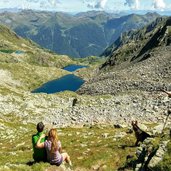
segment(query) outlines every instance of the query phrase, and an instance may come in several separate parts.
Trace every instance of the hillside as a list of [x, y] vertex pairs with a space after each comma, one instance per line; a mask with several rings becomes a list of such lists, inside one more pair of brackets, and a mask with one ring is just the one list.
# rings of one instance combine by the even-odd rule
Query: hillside
[[[31, 41], [22, 38], [5, 26], [0, 26], [0, 118], [0, 135], [1, 139], [0, 144], [0, 171], [39, 171], [54, 171], [58, 170], [65, 171], [89, 171], [96, 170], [109, 171], [125, 169], [131, 171], [135, 168], [138, 169], [138, 165], [134, 166], [130, 165], [128, 159], [130, 155], [134, 164], [138, 161], [136, 154], [142, 154], [144, 148], [149, 148], [149, 154], [153, 148], [158, 148], [157, 152], [148, 167], [157, 171], [169, 170], [171, 168], [170, 159], [171, 145], [169, 137], [170, 122], [170, 117], [162, 135], [163, 125], [166, 118], [167, 110], [167, 106], [170, 105], [169, 97], [160, 92], [153, 93], [139, 90], [131, 92], [103, 95], [99, 88], [99, 95], [95, 96], [87, 95], [80, 95], [74, 92], [63, 92], [54, 94], [36, 93], [31, 93], [31, 90], [43, 83], [53, 79], [57, 78], [70, 73], [60, 68], [66, 65], [79, 62], [79, 60], [73, 61], [66, 56], [58, 55], [40, 47]], [[36, 124], [41, 121], [45, 122], [48, 131], [51, 127], [57, 128], [59, 137], [62, 143], [63, 149], [67, 151], [71, 157], [73, 166], [71, 169], [66, 163], [59, 167], [51, 165], [48, 163], [33, 163], [31, 137], [36, 131]], [[131, 122], [137, 119], [140, 128], [155, 136], [149, 139], [138, 147], [134, 146], [136, 139], [132, 129]], [[166, 54], [170, 51], [170, 46], [162, 46], [158, 51], [158, 55], [162, 54], [164, 58], [157, 57], [157, 67], [163, 65], [164, 78], [169, 80], [170, 76], [170, 68], [167, 68], [170, 57], [170, 53]], [[91, 72], [91, 76], [95, 73], [94, 68], [98, 63], [96, 58], [92, 57], [82, 62], [91, 62], [95, 64], [89, 68], [77, 71], [73, 74], [84, 75]], [[96, 75], [97, 83], [94, 82], [94, 86], [98, 84], [99, 78], [110, 84], [113, 66], [105, 67], [101, 72], [109, 77], [107, 79]], [[139, 62], [137, 67], [128, 69], [133, 72], [129, 75], [123, 70], [118, 70], [118, 76], [122, 77], [130, 76], [138, 78], [136, 74], [142, 64]], [[77, 103], [73, 106], [73, 99], [77, 99]], [[149, 72], [154, 71], [155, 63]], [[146, 65], [148, 70], [148, 61], [144, 60]], [[141, 68], [143, 74], [144, 68]], [[161, 71], [159, 67], [157, 71]]]
[[[123, 33], [116, 41], [101, 54], [101, 56], [109, 57], [109, 60], [105, 63], [103, 67], [108, 64], [107, 63], [113, 63], [113, 65], [117, 65], [118, 64], [128, 60], [133, 60], [139, 56], [140, 56], [156, 47], [156, 46], [161, 45], [168, 45], [170, 44], [169, 35], [170, 30], [169, 26], [170, 24], [168, 19], [163, 17], [164, 18], [159, 18], [147, 26], [144, 27], [135, 31], [131, 31]], [[167, 19], [167, 24], [166, 22]]]
[[56, 67], [61, 68], [72, 62], [72, 60], [67, 56], [57, 55], [54, 53], [42, 48], [30, 40], [23, 39], [14, 32], [10, 30], [6, 27], [2, 25], [0, 25], [0, 32], [1, 30], [0, 39], [0, 47], [1, 55], [5, 56], [5, 57], [0, 59], [1, 60], [7, 60], [6, 62], [10, 61], [10, 60], [17, 63], [18, 62], [25, 62], [31, 64], [45, 66], [52, 66]]
[[4, 86], [3, 93], [5, 93], [4, 89], [11, 86], [22, 88], [22, 89], [31, 90], [46, 81], [51, 79], [55, 77], [60, 77], [68, 73], [66, 71], [59, 69], [74, 62], [67, 56], [57, 55], [45, 49], [41, 48], [33, 42], [29, 40], [24, 39], [19, 36], [14, 32], [8, 29], [6, 26], [0, 25], [0, 56], [1, 82], [1, 86]]
[[156, 19], [159, 15], [156, 13], [148, 13], [145, 15], [139, 15], [133, 14], [126, 16], [120, 16], [99, 11], [92, 11], [78, 14], [74, 16], [64, 13], [58, 12], [54, 13], [50, 12], [40, 12], [27, 10], [16, 13], [12, 13], [8, 12], [0, 13], [0, 22], [8, 26], [12, 29], [19, 35], [23, 37], [28, 38], [36, 42], [41, 46], [51, 50], [60, 54], [68, 55], [72, 57], [85, 57], [94, 55], [97, 56], [101, 54], [104, 50], [107, 47], [118, 38], [120, 34], [126, 31], [139, 28], [151, 22]]
[[166, 89], [170, 90], [170, 78], [171, 74], [170, 70], [171, 66], [170, 64], [171, 55], [170, 57], [171, 48], [170, 44], [171, 36], [170, 32], [171, 22], [171, 18], [159, 18], [154, 22], [146, 27], [137, 31], [134, 31], [123, 34], [111, 47], [104, 52], [104, 54], [109, 55], [108, 60], [102, 65], [98, 76], [90, 80], [82, 88], [79, 92], [89, 94], [116, 94], [121, 92], [124, 93], [128, 91], [133, 91], [138, 90], [152, 92], [161, 89]]

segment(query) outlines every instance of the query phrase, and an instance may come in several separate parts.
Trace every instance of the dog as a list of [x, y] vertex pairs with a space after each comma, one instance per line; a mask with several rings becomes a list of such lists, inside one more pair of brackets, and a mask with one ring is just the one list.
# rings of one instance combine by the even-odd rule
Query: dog
[[151, 137], [149, 134], [142, 130], [138, 127], [138, 122], [136, 121], [132, 121], [132, 126], [135, 133], [136, 139], [137, 139], [135, 143], [135, 147], [136, 145], [137, 147], [139, 142], [143, 142], [147, 137]]

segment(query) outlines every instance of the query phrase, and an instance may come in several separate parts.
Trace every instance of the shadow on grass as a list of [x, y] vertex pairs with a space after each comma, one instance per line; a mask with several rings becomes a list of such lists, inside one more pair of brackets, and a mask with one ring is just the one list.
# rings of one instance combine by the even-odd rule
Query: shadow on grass
[[37, 163], [34, 161], [28, 161], [26, 164], [26, 165], [31, 166]]

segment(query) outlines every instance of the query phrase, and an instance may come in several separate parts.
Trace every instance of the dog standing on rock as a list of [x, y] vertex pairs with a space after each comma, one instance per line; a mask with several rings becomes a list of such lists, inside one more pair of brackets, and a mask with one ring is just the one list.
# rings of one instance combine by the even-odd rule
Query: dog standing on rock
[[133, 130], [134, 130], [137, 141], [136, 139], [135, 147], [136, 145], [137, 147], [139, 142], [143, 142], [147, 137], [151, 137], [149, 134], [142, 130], [138, 127], [138, 122], [136, 121], [132, 121]]

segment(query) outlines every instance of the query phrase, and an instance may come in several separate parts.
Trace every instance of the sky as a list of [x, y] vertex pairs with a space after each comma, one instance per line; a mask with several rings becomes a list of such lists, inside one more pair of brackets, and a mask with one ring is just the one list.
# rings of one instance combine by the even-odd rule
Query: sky
[[12, 8], [27, 9], [44, 10], [53, 11], [74, 12], [81, 12], [93, 10], [102, 10], [108, 12], [116, 12], [132, 10], [137, 11], [143, 10], [164, 11], [171, 11], [171, 0], [0, 0], [0, 9], [5, 8]]

